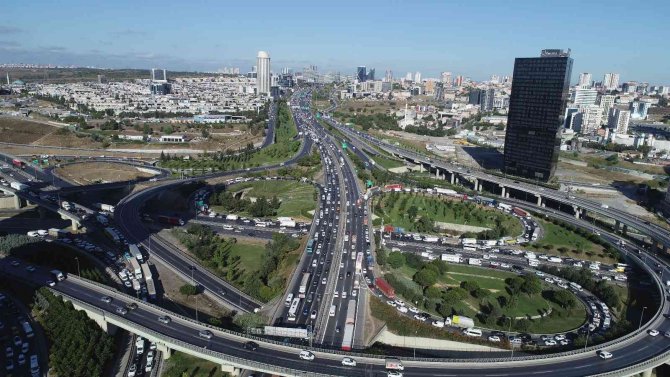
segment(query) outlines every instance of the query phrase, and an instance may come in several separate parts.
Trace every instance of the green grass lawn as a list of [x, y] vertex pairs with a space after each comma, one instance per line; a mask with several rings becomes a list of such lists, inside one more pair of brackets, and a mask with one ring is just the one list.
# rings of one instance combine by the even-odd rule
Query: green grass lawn
[[[528, 246], [525, 249], [552, 255], [597, 261], [605, 263], [615, 263], [615, 259], [603, 253], [603, 247], [592, 242], [578, 234], [570, 231], [560, 226], [536, 217], [536, 221], [542, 226], [544, 231], [543, 236], [536, 244], [543, 245], [553, 245], [554, 249], [547, 249], [543, 247], [535, 248]], [[567, 252], [561, 253], [558, 249], [563, 247], [568, 248]]]
[[401, 161], [389, 158], [386, 157], [381, 155], [376, 155], [378, 156], [373, 156], [371, 157], [375, 162], [381, 166], [386, 169], [390, 169], [405, 166], [405, 164]]
[[[442, 222], [492, 228], [499, 222], [504, 227], [509, 230], [507, 235], [518, 236], [523, 232], [520, 222], [514, 217], [491, 208], [477, 205], [473, 203], [468, 203], [442, 198], [405, 193], [397, 194], [384, 194], [381, 198], [376, 198], [373, 206], [376, 215], [382, 217], [384, 223], [402, 227], [408, 231], [414, 231], [416, 218], [409, 218], [408, 209], [413, 206], [417, 207], [419, 216], [426, 216], [432, 220]], [[398, 199], [392, 204], [392, 195], [397, 195]], [[377, 203], [381, 205], [381, 210], [377, 207]]]
[[[288, 181], [274, 180], [270, 181], [262, 180], [261, 181], [245, 182], [232, 185], [227, 189], [231, 192], [235, 192], [246, 189], [251, 188], [245, 195], [255, 197], [265, 196], [269, 200], [276, 195], [281, 202], [280, 206], [277, 212], [277, 216], [290, 217], [305, 220], [311, 219], [314, 216], [308, 212], [313, 211], [316, 207], [315, 192], [317, 192], [316, 188], [310, 184], [294, 181]], [[222, 212], [218, 207], [214, 206], [215, 211]], [[245, 212], [240, 215], [248, 215]]]
[[264, 242], [249, 242], [239, 241], [231, 248], [231, 256], [240, 256], [240, 263], [239, 267], [243, 268], [245, 274], [251, 273], [256, 271], [260, 268], [259, 261], [261, 260], [261, 256], [266, 252]]
[[[476, 317], [482, 303], [492, 303], [497, 306], [496, 298], [500, 296], [509, 297], [504, 279], [517, 275], [511, 272], [495, 270], [465, 265], [449, 264], [448, 272], [438, 280], [437, 286], [450, 287], [459, 286], [464, 281], [476, 281], [480, 287], [491, 291], [491, 296], [480, 300], [471, 296], [453, 306], [464, 315], [475, 319], [476, 324], [481, 325]], [[521, 293], [518, 297], [518, 304], [512, 309], [502, 309], [502, 315], [517, 317], [538, 315], [542, 311], [551, 307], [553, 312], [550, 317], [531, 321], [530, 331], [535, 333], [568, 331], [580, 326], [585, 321], [586, 311], [581, 303], [569, 312], [539, 295], [529, 296]], [[416, 270], [406, 265], [393, 271], [406, 279], [411, 279]], [[506, 330], [494, 324], [490, 324], [485, 327]], [[544, 289], [550, 289], [545, 284]]]
[[203, 359], [198, 358], [179, 352], [174, 352], [168, 360], [167, 359], [163, 376], [168, 377], [181, 377], [185, 376], [194, 377], [223, 377], [228, 375], [221, 371], [220, 365]]

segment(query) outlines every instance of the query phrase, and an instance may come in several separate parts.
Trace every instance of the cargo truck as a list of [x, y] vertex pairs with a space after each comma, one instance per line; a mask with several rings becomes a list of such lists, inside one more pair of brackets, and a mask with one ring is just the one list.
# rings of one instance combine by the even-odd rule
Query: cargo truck
[[139, 263], [143, 262], [143, 256], [138, 246], [134, 244], [131, 244], [127, 247], [129, 248], [129, 252]]
[[156, 291], [155, 286], [149, 266], [146, 264], [141, 264], [141, 268], [143, 273], [149, 298], [154, 299], [156, 298]]
[[463, 316], [454, 316], [446, 318], [445, 323], [445, 324], [456, 327], [463, 328], [473, 328], [474, 326], [474, 322], [471, 318]]
[[140, 265], [137, 259], [133, 258], [131, 258], [130, 261], [132, 267], [132, 271], [136, 279], [141, 279], [142, 277], [142, 270]]
[[351, 351], [353, 340], [353, 336], [355, 320], [356, 300], [351, 299], [348, 304], [346, 319], [343, 337], [341, 348], [344, 351]]
[[183, 226], [185, 222], [181, 219], [177, 217], [161, 215], [159, 216], [158, 217], [158, 221], [161, 223], [171, 225], [176, 225]]
[[25, 162], [22, 161], [17, 159], [13, 159], [12, 161], [12, 165], [18, 168], [22, 168], [21, 169], [25, 168]]
[[397, 358], [387, 357], [385, 360], [385, 368], [388, 370], [400, 370], [400, 371], [404, 370], [404, 367], [401, 361]]
[[101, 203], [95, 203], [94, 202], [93, 207], [102, 211], [106, 211], [112, 213], [115, 211], [115, 207], [112, 205]]
[[444, 261], [452, 263], [461, 263], [461, 256], [456, 254], [457, 255], [451, 254], [442, 254], [441, 256], [441, 260]]
[[481, 259], [475, 258], [469, 258], [468, 260], [468, 264], [470, 265], [474, 265], [481, 266], [481, 263], [482, 265]]
[[457, 192], [454, 190], [435, 187], [434, 189], [436, 193], [445, 195], [449, 195], [453, 196], [457, 195]]
[[513, 207], [512, 209], [512, 213], [520, 217], [524, 217], [528, 218], [530, 217], [528, 213], [520, 208], [516, 207]]
[[391, 299], [395, 299], [395, 292], [393, 287], [387, 282], [382, 278], [378, 277], [375, 280], [375, 285], [387, 298]]
[[228, 214], [230, 215], [226, 215], [226, 220], [235, 221], [239, 219], [239, 216], [234, 214]]

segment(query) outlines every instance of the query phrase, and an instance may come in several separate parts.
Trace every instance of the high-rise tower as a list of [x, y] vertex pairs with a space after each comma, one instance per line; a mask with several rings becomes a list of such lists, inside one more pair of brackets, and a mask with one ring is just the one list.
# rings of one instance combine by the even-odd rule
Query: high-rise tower
[[268, 53], [264, 51], [259, 51], [257, 57], [257, 76], [256, 80], [257, 86], [257, 94], [269, 96], [270, 94], [271, 81], [270, 68], [270, 57]]

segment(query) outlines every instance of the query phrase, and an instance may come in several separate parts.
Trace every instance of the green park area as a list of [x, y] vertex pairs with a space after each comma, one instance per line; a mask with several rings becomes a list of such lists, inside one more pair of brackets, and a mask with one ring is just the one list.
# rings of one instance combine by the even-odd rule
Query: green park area
[[405, 165], [402, 161], [395, 159], [387, 157], [381, 154], [379, 154], [375, 156], [371, 156], [371, 157], [377, 164], [386, 169], [390, 169], [405, 166]]
[[548, 221], [535, 216], [535, 220], [539, 223], [543, 230], [543, 235], [541, 239], [525, 247], [526, 249], [541, 253], [563, 257], [569, 257], [582, 260], [588, 260], [597, 261], [610, 264], [618, 261], [619, 255], [617, 251], [611, 246], [603, 241], [599, 236], [581, 228], [577, 228], [571, 225], [556, 220]]
[[302, 249], [300, 241], [281, 233], [275, 233], [269, 242], [260, 241], [240, 240], [234, 237], [222, 237], [216, 233], [209, 227], [197, 224], [191, 224], [186, 231], [173, 229], [174, 236], [208, 269], [246, 293], [265, 302], [270, 300], [283, 291], [293, 269], [299, 258], [299, 254]]
[[174, 352], [170, 358], [166, 363], [163, 375], [167, 377], [181, 377], [185, 376], [194, 377], [223, 377], [228, 375], [221, 371], [220, 365], [203, 359], [197, 358], [181, 352]]
[[[215, 211], [227, 213], [236, 213], [243, 216], [262, 217], [292, 217], [298, 220], [308, 220], [312, 218], [310, 211], [315, 211], [317, 190], [312, 184], [297, 181], [267, 180], [257, 181], [238, 183], [230, 186], [212, 196], [210, 203]], [[256, 199], [253, 203], [249, 198]]]
[[[445, 317], [453, 315], [463, 315], [474, 319], [477, 326], [492, 329], [506, 330], [510, 329], [522, 332], [541, 333], [552, 333], [572, 330], [583, 324], [586, 319], [586, 311], [582, 304], [571, 292], [546, 283], [534, 275], [521, 276], [510, 272], [465, 265], [449, 264], [438, 260], [429, 262], [423, 261], [418, 255], [391, 252], [384, 262], [389, 266], [388, 272], [384, 276], [395, 289], [396, 293], [409, 302], [426, 311]], [[545, 315], [539, 319], [530, 317]], [[514, 318], [510, 325], [510, 317]]]
[[382, 219], [383, 223], [401, 227], [409, 232], [436, 233], [440, 232], [435, 222], [475, 226], [489, 229], [478, 234], [481, 238], [495, 239], [504, 236], [519, 236], [522, 232], [521, 222], [514, 217], [491, 208], [478, 205], [473, 203], [425, 195], [421, 193], [399, 193], [393, 192], [374, 199], [373, 206], [374, 213]]

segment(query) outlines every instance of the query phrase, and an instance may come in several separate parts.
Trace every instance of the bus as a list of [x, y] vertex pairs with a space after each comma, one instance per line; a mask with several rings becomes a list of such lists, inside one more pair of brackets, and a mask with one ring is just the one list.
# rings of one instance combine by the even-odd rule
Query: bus
[[289, 308], [292, 302], [294, 297], [293, 293], [289, 293], [285, 301], [285, 306]]
[[358, 252], [356, 255], [355, 271], [356, 273], [360, 273], [362, 270], [363, 258], [363, 254], [362, 252]]
[[579, 284], [572, 282], [570, 282], [569, 287], [576, 291], [583, 291], [583, 288]]
[[288, 313], [288, 320], [291, 321], [296, 321], [296, 316], [300, 299], [298, 298], [294, 298], [290, 306]]
[[306, 249], [307, 254], [312, 254], [313, 250], [314, 243], [314, 239], [310, 239], [307, 244]]
[[310, 273], [304, 273], [303, 276], [299, 289], [299, 292], [298, 297], [301, 298], [305, 298], [306, 292], [308, 287], [310, 275]]

